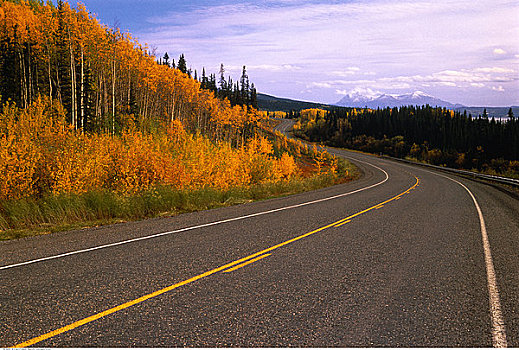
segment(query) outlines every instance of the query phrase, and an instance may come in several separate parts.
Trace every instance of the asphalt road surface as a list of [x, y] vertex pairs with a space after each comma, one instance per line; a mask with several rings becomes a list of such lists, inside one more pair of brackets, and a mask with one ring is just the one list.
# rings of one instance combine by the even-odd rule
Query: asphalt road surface
[[[362, 178], [350, 183], [292, 196], [184, 215], [54, 234], [0, 243], [0, 346], [73, 347], [281, 347], [380, 346], [403, 347], [466, 347], [519, 346], [519, 201], [493, 187], [454, 176], [349, 151], [331, 150], [356, 162], [364, 174]], [[282, 122], [280, 130], [290, 125]]]

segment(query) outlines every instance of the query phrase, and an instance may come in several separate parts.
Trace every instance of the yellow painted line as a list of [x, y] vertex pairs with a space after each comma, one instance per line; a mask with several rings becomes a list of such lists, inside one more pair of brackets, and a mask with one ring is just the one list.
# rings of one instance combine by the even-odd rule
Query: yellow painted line
[[335, 225], [334, 227], [339, 227], [350, 222], [351, 222], [351, 220], [347, 220], [345, 221], [344, 221], [340, 223]]
[[346, 219], [342, 219], [334, 223], [335, 224], [334, 227], [339, 227], [337, 226], [341, 224], [345, 221], [352, 221], [347, 219], [349, 218], [344, 218]]
[[374, 209], [379, 209], [385, 206], [383, 205], [379, 205], [381, 206], [378, 206]]
[[21, 348], [30, 346], [47, 339], [51, 338], [79, 327], [114, 313], [130, 307], [185, 285], [227, 269], [248, 260], [265, 254], [274, 250], [302, 239], [360, 215], [392, 201], [413, 189], [419, 184], [419, 179], [415, 176], [416, 183], [407, 190], [387, 200], [345, 218], [291, 239], [270, 247], [258, 252], [203, 273], [191, 278], [164, 288], [114, 307], [80, 320], [63, 327], [57, 329], [13, 346], [13, 348]]
[[265, 254], [250, 260], [243, 263], [235, 266], [231, 268], [224, 271], [222, 272], [227, 273], [234, 271], [243, 267], [247, 265], [262, 259], [267, 257], [271, 255], [270, 252], [269, 254]]

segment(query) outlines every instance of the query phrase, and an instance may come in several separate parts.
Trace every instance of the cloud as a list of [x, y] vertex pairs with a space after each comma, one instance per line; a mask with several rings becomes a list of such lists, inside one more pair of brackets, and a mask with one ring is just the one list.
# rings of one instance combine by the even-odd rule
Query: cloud
[[[277, 65], [265, 64], [261, 64], [259, 65], [246, 65], [247, 71], [254, 71], [258, 70], [274, 72], [284, 72], [297, 71], [302, 68], [294, 65], [286, 64]], [[243, 64], [242, 66], [229, 65], [224, 67], [226, 71], [237, 71], [241, 72], [243, 68]]]
[[324, 82], [313, 82], [309, 84], [308, 83], [307, 88], [317, 87], [318, 88], [332, 88], [332, 83]]
[[500, 85], [497, 87], [493, 86], [492, 89], [493, 90], [499, 92], [503, 92], [506, 90]]
[[[499, 18], [502, 23], [506, 23], [510, 17], [510, 8], [503, 8], [506, 1], [495, 0], [490, 5], [487, 1], [449, 0], [434, 2], [423, 0], [413, 1], [376, 0], [367, 2], [354, 1], [345, 3], [286, 1], [281, 3], [272, 1], [229, 3], [221, 5], [191, 6], [192, 10], [188, 12], [172, 12], [146, 19], [154, 28], [139, 35], [155, 45], [172, 47], [180, 52], [196, 47], [210, 53], [216, 50], [222, 56], [235, 54], [237, 49], [241, 53], [248, 49], [247, 57], [254, 57], [258, 52], [262, 57], [268, 52], [292, 53], [293, 61], [315, 59], [317, 55], [322, 60], [348, 58], [354, 67], [358, 58], [363, 57], [369, 61], [381, 59], [390, 61], [400, 56], [399, 60], [434, 52], [434, 56], [448, 51], [451, 58], [456, 58], [458, 50], [445, 50], [448, 42], [451, 48], [483, 45], [469, 28], [473, 27], [471, 22], [477, 22], [481, 31], [490, 32], [487, 27], [493, 25], [491, 19], [481, 24], [479, 15], [484, 14], [489, 16], [496, 12], [496, 17], [506, 11], [507, 15]], [[463, 14], [463, 22], [458, 18], [456, 14]], [[352, 70], [345, 69], [344, 74], [352, 74]], [[505, 43], [503, 38], [491, 40]]]
[[313, 83], [313, 86], [319, 86], [328, 88], [344, 86], [348, 85], [368, 87], [387, 90], [396, 89], [407, 89], [412, 87], [417, 88], [421, 86], [456, 87], [456, 86], [467, 87], [484, 87], [484, 83], [509, 82], [519, 82], [519, 76], [517, 71], [509, 68], [491, 67], [481, 68], [455, 70], [446, 70], [426, 75], [420, 75], [385, 77], [369, 80], [364, 79], [348, 80], [338, 79], [317, 83]]
[[349, 66], [351, 67], [346, 67], [345, 69], [339, 70], [335, 70], [329, 73], [328, 74], [328, 75], [336, 77], [349, 77], [355, 75], [373, 76], [377, 74], [376, 73], [372, 71], [362, 71], [362, 69], [358, 67], [354, 66]]
[[435, 83], [439, 86], [443, 86], [454, 87], [458, 86], [455, 84], [457, 83], [451, 82], [445, 81], [447, 82], [439, 82]]
[[[477, 89], [479, 84], [500, 83], [515, 101], [512, 91], [519, 95], [516, 71], [511, 71], [512, 63], [519, 59], [517, 39], [519, 28], [516, 16], [519, 10], [519, 3], [508, 0], [445, 0], [439, 1], [415, 0], [326, 1], [322, 0], [244, 1], [227, 0], [212, 2], [204, 1], [172, 8], [172, 12], [146, 19], [150, 29], [141, 31], [137, 36], [157, 47], [158, 52], [168, 51], [172, 57], [184, 52], [189, 64], [195, 67], [218, 67], [223, 61], [226, 70], [240, 72], [244, 63], [252, 74], [251, 78], [260, 91], [274, 91], [295, 97], [306, 86], [328, 91], [312, 98], [333, 99], [337, 91], [344, 91], [353, 86], [371, 87], [376, 90], [384, 90], [418, 88], [423, 86], [441, 89], [448, 93], [456, 87]], [[273, 86], [268, 83], [276, 74], [280, 85]], [[303, 85], [286, 84], [291, 80], [301, 81]]]
[[360, 70], [360, 68], [355, 66], [350, 66], [352, 67], [348, 67], [343, 70], [336, 70], [330, 73], [330, 74], [334, 76], [345, 77], [357, 74]]
[[336, 93], [340, 95], [347, 95], [351, 97], [358, 96], [360, 96], [370, 98], [375, 98], [383, 94], [383, 92], [379, 91], [372, 90], [371, 88], [359, 87], [355, 87], [355, 88], [347, 90], [336, 90]]
[[495, 67], [489, 67], [485, 68], [478, 68], [474, 69], [474, 72], [493, 73], [512, 73], [516, 72], [514, 70], [509, 68]]

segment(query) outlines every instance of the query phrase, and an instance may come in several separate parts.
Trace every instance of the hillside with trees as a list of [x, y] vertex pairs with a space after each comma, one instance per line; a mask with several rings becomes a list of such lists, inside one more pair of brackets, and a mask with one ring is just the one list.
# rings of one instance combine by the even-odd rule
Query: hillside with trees
[[318, 103], [294, 100], [285, 98], [281, 98], [265, 94], [259, 93], [257, 96], [257, 101], [259, 109], [263, 111], [273, 112], [278, 111], [285, 112], [289, 114], [288, 118], [294, 113], [301, 110], [306, 109], [318, 108], [319, 109], [328, 109], [333, 108], [337, 109], [341, 107]]

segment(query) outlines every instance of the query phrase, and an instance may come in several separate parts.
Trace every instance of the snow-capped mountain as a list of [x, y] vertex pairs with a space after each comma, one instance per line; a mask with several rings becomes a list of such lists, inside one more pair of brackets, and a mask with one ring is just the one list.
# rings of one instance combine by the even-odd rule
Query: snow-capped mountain
[[341, 106], [363, 108], [361, 107], [376, 108], [394, 107], [412, 105], [424, 105], [437, 106], [451, 108], [458, 108], [463, 106], [459, 104], [455, 104], [439, 99], [420, 91], [416, 91], [412, 93], [399, 95], [391, 94], [379, 94], [367, 96], [357, 91], [348, 94], [335, 104]]

